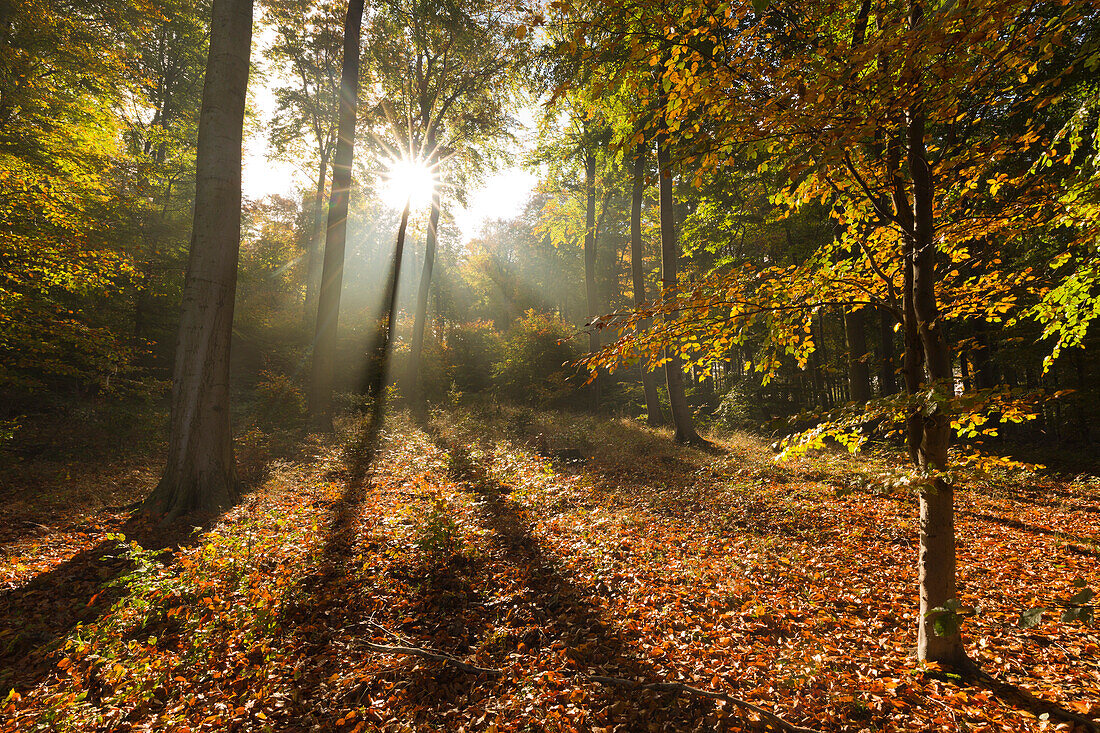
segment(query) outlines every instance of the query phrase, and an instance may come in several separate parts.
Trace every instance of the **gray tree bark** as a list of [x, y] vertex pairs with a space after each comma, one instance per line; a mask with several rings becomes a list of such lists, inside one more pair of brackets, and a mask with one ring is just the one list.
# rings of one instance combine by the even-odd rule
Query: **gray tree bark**
[[[661, 132], [657, 137], [657, 154], [659, 174], [659, 197], [662, 261], [662, 288], [665, 292], [676, 287], [678, 280], [679, 251], [674, 222], [674, 204], [670, 158], [667, 146], [667, 137]], [[675, 351], [666, 349], [665, 373], [676, 442], [690, 444], [704, 442], [694, 429], [692, 413], [687, 403], [680, 357]]]
[[848, 361], [850, 399], [857, 403], [867, 403], [871, 398], [870, 366], [868, 362], [868, 352], [865, 329], [866, 311], [861, 308], [857, 310], [851, 309], [845, 311], [843, 320], [844, 324]]
[[[641, 233], [641, 216], [645, 187], [645, 142], [637, 146], [633, 172], [630, 229], [631, 267], [635, 306], [639, 307], [646, 302], [646, 291], [644, 267], [644, 251]], [[661, 410], [657, 388], [656, 376], [644, 361], [640, 366], [642, 374], [643, 391], [647, 412], [647, 423], [652, 426], [663, 424], [664, 420]], [[641, 330], [645, 330], [650, 323], [646, 321], [639, 325]]]
[[[586, 224], [583, 248], [584, 252], [586, 307], [589, 320], [589, 352], [596, 353], [600, 348], [600, 336], [595, 323], [596, 317], [600, 315], [600, 301], [596, 276], [597, 259], [596, 244], [596, 195], [595, 186], [596, 158], [593, 152], [585, 151], [584, 156], [586, 207]], [[598, 411], [600, 400], [600, 380], [598, 374], [591, 384], [592, 400], [592, 408]]]
[[229, 411], [229, 360], [240, 241], [243, 124], [249, 68], [253, 7], [252, 0], [213, 0], [210, 45], [205, 75], [196, 156], [196, 198], [188, 267], [184, 285], [173, 378], [167, 463], [160, 482], [143, 505], [148, 512], [170, 518], [194, 511], [216, 511], [232, 504], [239, 496]]
[[338, 134], [334, 156], [324, 256], [319, 294], [309, 397], [309, 412], [314, 429], [325, 432], [332, 431], [332, 406], [339, 313], [346, 242], [347, 216], [351, 184], [358, 96], [360, 42], [364, 0], [350, 0], [345, 20], [338, 123]]
[[[966, 661], [960, 632], [955, 628], [941, 635], [935, 631], [935, 622], [944, 614], [933, 611], [956, 597], [956, 557], [953, 518], [953, 487], [941, 477], [947, 469], [952, 416], [946, 405], [953, 393], [952, 359], [936, 297], [935, 242], [933, 211], [934, 181], [926, 153], [924, 116], [920, 110], [913, 110], [908, 123], [908, 163], [913, 186], [913, 309], [932, 387], [938, 397], [935, 408], [923, 411], [922, 437], [918, 455], [920, 467], [927, 477], [920, 488], [920, 540], [919, 565], [920, 605], [918, 647], [918, 658], [958, 667]], [[912, 4], [911, 21], [918, 24], [921, 19], [920, 4]]]

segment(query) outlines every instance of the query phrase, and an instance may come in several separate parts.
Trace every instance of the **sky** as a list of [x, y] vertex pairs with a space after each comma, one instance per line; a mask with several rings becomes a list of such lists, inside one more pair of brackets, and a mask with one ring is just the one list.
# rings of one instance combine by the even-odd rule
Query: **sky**
[[[467, 194], [467, 206], [463, 208], [455, 204], [449, 207], [445, 200], [444, 208], [454, 219], [462, 234], [464, 242], [468, 242], [479, 234], [483, 224], [491, 220], [514, 217], [522, 211], [537, 182], [537, 175], [526, 170], [519, 164], [534, 127], [534, 112], [525, 110], [520, 116], [520, 122], [523, 127], [517, 134], [517, 142], [511, 153], [512, 161], [485, 177], [480, 186]], [[252, 101], [261, 122], [248, 135], [245, 142], [243, 180], [243, 192], [246, 197], [255, 199], [274, 194], [292, 196], [298, 188], [311, 187], [310, 180], [316, 175], [314, 171], [298, 170], [293, 163], [274, 159], [266, 140], [266, 125], [274, 110], [274, 100], [269, 87], [275, 82], [269, 77], [261, 77], [262, 81], [251, 89]]]

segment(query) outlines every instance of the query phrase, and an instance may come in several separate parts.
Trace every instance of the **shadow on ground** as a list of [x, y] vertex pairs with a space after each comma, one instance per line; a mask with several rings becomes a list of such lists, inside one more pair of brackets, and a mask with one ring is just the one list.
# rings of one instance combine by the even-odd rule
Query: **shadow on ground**
[[[57, 642], [67, 636], [77, 624], [87, 624], [103, 615], [126, 593], [125, 587], [112, 583], [133, 567], [119, 542], [107, 539], [93, 548], [78, 553], [63, 563], [17, 587], [0, 592], [0, 690], [15, 689], [18, 693], [32, 688], [55, 670]], [[110, 531], [120, 533], [149, 550], [163, 551], [162, 558], [169, 562], [173, 551], [188, 544], [218, 518], [192, 516], [162, 528], [139, 515], [121, 520]]]

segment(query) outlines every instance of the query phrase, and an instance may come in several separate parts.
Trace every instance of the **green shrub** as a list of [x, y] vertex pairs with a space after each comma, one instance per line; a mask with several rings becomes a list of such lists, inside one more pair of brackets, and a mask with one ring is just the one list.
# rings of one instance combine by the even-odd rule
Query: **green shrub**
[[446, 499], [439, 493], [431, 498], [428, 509], [421, 515], [415, 530], [414, 543], [417, 549], [425, 558], [437, 563], [445, 563], [462, 550], [458, 526], [453, 517]]
[[564, 406], [577, 395], [584, 378], [580, 369], [573, 365], [580, 355], [579, 349], [569, 340], [574, 334], [574, 328], [551, 314], [537, 313], [532, 310], [515, 322], [505, 336], [499, 356], [492, 368], [493, 384], [499, 395], [515, 402], [544, 406]]
[[485, 321], [473, 321], [453, 326], [448, 337], [446, 356], [448, 378], [458, 392], [483, 392], [491, 386], [491, 375], [493, 364], [499, 357], [502, 341], [500, 334], [496, 332], [491, 322]]
[[255, 389], [257, 408], [257, 417], [265, 424], [284, 428], [288, 428], [302, 424], [306, 416], [306, 401], [303, 392], [293, 380], [286, 375], [265, 370], [261, 373]]

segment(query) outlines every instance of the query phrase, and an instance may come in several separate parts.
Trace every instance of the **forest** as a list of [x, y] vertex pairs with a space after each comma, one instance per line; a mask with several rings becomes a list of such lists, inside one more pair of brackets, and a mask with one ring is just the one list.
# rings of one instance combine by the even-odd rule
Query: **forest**
[[1067, 0], [0, 0], [0, 731], [451, 731], [1100, 732], [1100, 457], [1100, 167], [1100, 2]]

